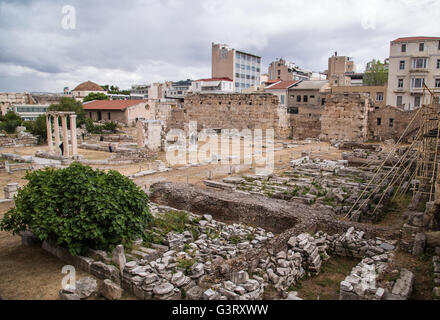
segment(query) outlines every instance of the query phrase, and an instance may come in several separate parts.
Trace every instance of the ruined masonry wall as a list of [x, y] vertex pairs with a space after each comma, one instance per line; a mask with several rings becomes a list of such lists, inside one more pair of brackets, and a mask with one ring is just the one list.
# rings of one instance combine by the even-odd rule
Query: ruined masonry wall
[[371, 100], [364, 94], [346, 94], [342, 95], [329, 95], [321, 119], [321, 128], [322, 132], [320, 138], [327, 141], [334, 139], [340, 140], [359, 141], [359, 142], [367, 140], [368, 112], [371, 105]]
[[187, 123], [190, 121], [197, 121], [199, 130], [205, 128], [239, 129], [237, 130], [250, 129], [261, 129], [264, 131], [267, 129], [275, 129], [275, 137], [287, 138], [289, 135], [289, 130], [286, 121], [280, 120], [278, 107], [279, 103], [277, 96], [267, 94], [190, 94], [186, 96], [183, 110], [171, 112], [171, 123], [181, 123], [182, 120]]

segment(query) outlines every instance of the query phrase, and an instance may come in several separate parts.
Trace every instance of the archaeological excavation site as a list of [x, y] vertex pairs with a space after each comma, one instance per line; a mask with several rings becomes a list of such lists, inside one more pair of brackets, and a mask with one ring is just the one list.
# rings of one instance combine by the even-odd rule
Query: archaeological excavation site
[[92, 133], [80, 125], [75, 112], [51, 111], [46, 112], [46, 143], [40, 143], [21, 126], [15, 135], [0, 136], [2, 162], [0, 176], [5, 198], [0, 201], [0, 295], [2, 299], [97, 300], [432, 300], [440, 299], [440, 106], [438, 98], [426, 90], [427, 103], [415, 111], [402, 111], [392, 107], [376, 107], [364, 94], [329, 94], [318, 118], [300, 114], [289, 114], [279, 105], [277, 96], [269, 94], [189, 94], [183, 103], [150, 103], [149, 117], [128, 125], [119, 124], [115, 132]]

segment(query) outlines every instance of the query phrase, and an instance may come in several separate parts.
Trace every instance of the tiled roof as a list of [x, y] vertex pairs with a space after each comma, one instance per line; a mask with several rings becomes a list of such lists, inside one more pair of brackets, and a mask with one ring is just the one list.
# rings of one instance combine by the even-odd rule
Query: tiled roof
[[104, 89], [97, 84], [91, 81], [87, 81], [80, 84], [73, 90], [71, 91], [105, 91]]
[[209, 81], [230, 81], [232, 82], [233, 80], [229, 78], [225, 77], [221, 78], [214, 78], [202, 79], [196, 80], [197, 82], [202, 81], [208, 82]]
[[397, 39], [391, 42], [394, 43], [405, 42], [416, 41], [433, 40], [440, 40], [440, 37], [426, 37], [421, 36], [417, 37], [402, 37]]
[[281, 81], [271, 85], [265, 88], [268, 89], [287, 89], [300, 82], [302, 81], [300, 80], [291, 80], [287, 81]]
[[97, 100], [89, 102], [83, 104], [84, 111], [85, 110], [124, 110], [129, 107], [142, 103], [145, 103], [149, 100]]

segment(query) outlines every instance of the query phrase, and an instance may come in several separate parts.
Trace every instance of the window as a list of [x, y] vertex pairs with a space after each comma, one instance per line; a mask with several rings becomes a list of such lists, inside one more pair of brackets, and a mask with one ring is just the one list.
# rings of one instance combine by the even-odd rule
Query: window
[[398, 79], [398, 88], [403, 88], [404, 84], [404, 80], [402, 79]]
[[390, 118], [389, 121], [389, 127], [393, 127], [394, 125], [394, 119]]
[[286, 96], [282, 95], [280, 97], [280, 103], [283, 104], [285, 103], [285, 97]]
[[419, 51], [422, 52], [424, 51], [424, 43], [420, 43], [419, 46]]
[[384, 93], [382, 92], [377, 92], [376, 95], [376, 101], [384, 101]]
[[405, 62], [403, 59], [401, 62], [400, 60], [400, 64], [399, 68], [400, 70], [404, 70], [405, 68]]
[[377, 118], [377, 126], [381, 126], [381, 118]]
[[92, 112], [89, 112], [89, 117], [92, 118]]
[[238, 63], [235, 64], [236, 68], [236, 69], [240, 69], [240, 64]]
[[397, 96], [397, 100], [396, 105], [399, 107], [403, 106], [403, 97], [401, 96]]
[[413, 68], [417, 68], [418, 69], [423, 68], [424, 70], [427, 66], [427, 58], [416, 58], [414, 59], [413, 60]]
[[303, 102], [308, 102], [308, 96], [304, 95], [303, 100]]
[[324, 106], [326, 102], [326, 98], [322, 98], [321, 102], [321, 106]]
[[311, 98], [309, 99], [314, 99], [316, 97], [313, 95], [309, 97]]
[[278, 69], [277, 72], [278, 72], [278, 76], [279, 76], [281, 71]]
[[112, 113], [108, 112], [108, 120], [111, 120], [111, 114]]
[[435, 79], [435, 88], [440, 88], [440, 78], [436, 78], [438, 79]]
[[440, 69], [440, 59], [437, 59], [437, 69]]
[[406, 44], [402, 44], [401, 48], [401, 52], [406, 52], [406, 49], [407, 45]]
[[299, 112], [298, 113], [298, 108], [296, 107], [291, 107], [287, 109], [287, 113], [292, 114], [298, 114]]
[[424, 78], [412, 78], [411, 85], [412, 88], [422, 88], [424, 83]]
[[297, 102], [301, 102], [301, 97], [299, 94], [297, 97]]
[[414, 99], [414, 106], [416, 107], [420, 107], [421, 103], [421, 96], [415, 96]]

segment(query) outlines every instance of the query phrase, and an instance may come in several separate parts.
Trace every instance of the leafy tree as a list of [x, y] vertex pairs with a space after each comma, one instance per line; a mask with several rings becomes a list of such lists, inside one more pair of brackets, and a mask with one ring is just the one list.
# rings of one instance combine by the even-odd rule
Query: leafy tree
[[47, 133], [46, 118], [44, 115], [40, 115], [36, 120], [23, 122], [23, 124], [26, 128], [26, 130], [38, 138], [38, 143], [41, 144], [47, 141]]
[[130, 90], [120, 90], [118, 86], [110, 85], [112, 86], [106, 85], [102, 85], [101, 87], [109, 93], [114, 94], [121, 94], [128, 95], [130, 94]]
[[106, 131], [113, 133], [117, 133], [117, 125], [114, 121], [106, 122], [102, 125], [96, 125], [94, 124], [92, 119], [88, 118], [85, 123], [86, 123], [86, 129], [89, 133], [98, 134], [104, 133]]
[[21, 231], [30, 230], [41, 240], [53, 240], [59, 245], [68, 249], [72, 255], [85, 254], [89, 248], [104, 250], [110, 250], [120, 243], [130, 247], [134, 240], [140, 237], [146, 238], [148, 235], [146, 231], [153, 221], [148, 205], [148, 196], [129, 179], [118, 172], [111, 170], [107, 173], [100, 170], [94, 170], [90, 167], [75, 162], [65, 169], [55, 169], [49, 168], [32, 172], [27, 172], [25, 179], [29, 180], [28, 184], [19, 191], [15, 201], [16, 207], [8, 211], [0, 223], [0, 230], [10, 231], [15, 234]]
[[363, 82], [364, 85], [377, 86], [382, 86], [386, 84], [388, 80], [388, 66], [389, 65], [384, 62], [383, 64], [380, 60], [376, 60], [374, 59], [368, 63], [366, 69], [366, 71], [364, 75]]
[[22, 120], [19, 115], [18, 115], [13, 111], [8, 111], [3, 117], [3, 114], [0, 118], [1, 123], [0, 124], [0, 130], [4, 130], [5, 131], [9, 134], [11, 134], [15, 133], [17, 127], [21, 125], [22, 124]]
[[94, 92], [90, 93], [83, 99], [83, 102], [86, 102], [96, 100], [108, 100], [109, 98], [106, 94], [102, 93], [92, 93]]
[[82, 103], [72, 98], [64, 97], [60, 99], [60, 100], [57, 104], [53, 104], [49, 106], [48, 111], [69, 111], [74, 112], [77, 116], [77, 126], [79, 126], [85, 123], [85, 112], [83, 108]]

